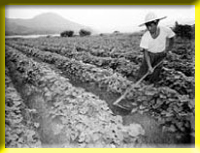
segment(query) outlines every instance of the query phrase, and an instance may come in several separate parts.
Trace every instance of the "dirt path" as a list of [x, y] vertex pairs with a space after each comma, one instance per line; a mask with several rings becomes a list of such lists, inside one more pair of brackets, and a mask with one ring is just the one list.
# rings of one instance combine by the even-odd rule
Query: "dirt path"
[[[76, 78], [67, 73], [63, 73], [62, 75], [70, 79], [71, 84], [76, 87], [80, 87], [85, 89], [87, 92], [91, 92], [96, 95], [101, 99], [106, 101], [109, 107], [113, 112], [113, 113], [117, 115], [121, 115], [123, 118], [124, 125], [128, 125], [132, 123], [137, 123], [141, 125], [145, 130], [145, 137], [141, 138], [146, 147], [147, 146], [163, 147], [163, 146], [167, 147], [168, 146], [169, 147], [179, 142], [176, 139], [174, 134], [168, 133], [164, 133], [162, 132], [162, 128], [157, 122], [150, 114], [146, 113], [140, 114], [139, 112], [133, 113], [130, 111], [125, 110], [120, 108], [113, 105], [113, 103], [120, 95], [109, 92], [104, 88], [99, 88], [96, 84], [92, 83], [82, 82]], [[128, 103], [128, 101], [124, 101], [122, 102]]]

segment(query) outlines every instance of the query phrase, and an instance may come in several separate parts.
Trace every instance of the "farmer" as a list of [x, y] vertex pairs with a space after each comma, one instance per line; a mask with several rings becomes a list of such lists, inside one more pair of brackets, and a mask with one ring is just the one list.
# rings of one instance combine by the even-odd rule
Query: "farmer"
[[144, 23], [138, 26], [146, 26], [147, 30], [142, 37], [140, 44], [141, 49], [144, 54], [144, 58], [136, 78], [138, 80], [149, 71], [150, 74], [144, 80], [149, 81], [149, 83], [155, 83], [159, 81], [159, 77], [161, 70], [162, 66], [161, 65], [154, 69], [152, 68], [162, 60], [172, 48], [173, 44], [173, 38], [175, 34], [171, 29], [166, 27], [158, 26], [159, 21], [166, 18], [166, 16], [164, 17], [158, 17], [152, 12], [151, 12], [146, 15]]

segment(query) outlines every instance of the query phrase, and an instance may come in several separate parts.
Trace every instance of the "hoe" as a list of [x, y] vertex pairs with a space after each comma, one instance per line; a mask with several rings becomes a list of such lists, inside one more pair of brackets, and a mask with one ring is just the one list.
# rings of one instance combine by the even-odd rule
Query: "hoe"
[[[119, 97], [113, 104], [114, 105], [119, 107], [123, 109], [130, 110], [130, 108], [123, 106], [119, 104], [120, 101], [126, 98], [126, 96], [130, 91], [138, 86], [150, 73], [148, 70], [147, 73], [144, 74], [137, 82], [133, 84]], [[153, 67], [153, 72], [154, 70], [154, 69], [158, 67], [163, 61], [164, 60], [161, 61]]]

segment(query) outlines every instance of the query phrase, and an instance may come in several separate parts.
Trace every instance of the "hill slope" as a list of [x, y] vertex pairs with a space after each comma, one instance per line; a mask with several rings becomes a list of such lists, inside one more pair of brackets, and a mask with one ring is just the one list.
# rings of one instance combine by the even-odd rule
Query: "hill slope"
[[16, 35], [35, 34], [55, 34], [60, 33], [66, 30], [72, 30], [76, 32], [76, 33], [81, 29], [86, 29], [92, 31], [94, 31], [89, 27], [87, 27], [83, 25], [70, 21], [54, 13], [43, 13], [45, 14], [38, 15], [31, 19], [12, 19], [6, 18], [5, 23], [5, 30], [6, 35], [12, 35], [16, 34]]

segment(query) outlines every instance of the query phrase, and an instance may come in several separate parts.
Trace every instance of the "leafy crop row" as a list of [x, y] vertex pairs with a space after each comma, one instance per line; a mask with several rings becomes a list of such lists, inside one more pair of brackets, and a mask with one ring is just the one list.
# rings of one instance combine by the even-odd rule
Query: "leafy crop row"
[[38, 134], [36, 131], [36, 129], [38, 125], [38, 123], [33, 121], [32, 115], [32, 109], [28, 109], [20, 95], [16, 90], [9, 76], [9, 73], [7, 67], [5, 70], [5, 147], [8, 148], [13, 148], [34, 147], [40, 147], [41, 145]]
[[[119, 74], [115, 73], [111, 70], [97, 68], [96, 66], [90, 64], [86, 64], [80, 61], [79, 61], [62, 56], [61, 55], [49, 52], [44, 52], [36, 48], [33, 48], [25, 46], [20, 46], [14, 43], [10, 44], [10, 45], [19, 50], [24, 52], [25, 54], [29, 54], [30, 56], [34, 56], [40, 59], [45, 62], [53, 64], [57, 67], [61, 69], [66, 72], [66, 71], [75, 76], [84, 82], [88, 82], [92, 81], [95, 82], [101, 86], [102, 86], [102, 84], [107, 86], [109, 91], [120, 93], [130, 84], [130, 81], [128, 81]], [[173, 89], [184, 95], [190, 95], [190, 97], [194, 98], [194, 81], [193, 77], [189, 77], [185, 76], [180, 72], [165, 68], [163, 74], [163, 78], [159, 83], [160, 85], [165, 86], [169, 86]]]
[[182, 95], [186, 95], [193, 99], [195, 98], [195, 78], [191, 76], [192, 77], [188, 77], [183, 73], [179, 71], [175, 71], [174, 69], [169, 69], [164, 67], [161, 75], [162, 79], [160, 80], [158, 84], [161, 86], [166, 86], [177, 91], [178, 93]]
[[[172, 129], [181, 133], [185, 132], [191, 134], [194, 132], [193, 126], [194, 118], [194, 95], [192, 95], [193, 91], [194, 83], [193, 79], [185, 76], [180, 73], [170, 69], [164, 69], [165, 72], [168, 77], [167, 77], [166, 81], [160, 82], [163, 86], [156, 88], [152, 86], [148, 86], [141, 84], [140, 88], [134, 90], [126, 97], [131, 101], [134, 108], [133, 110], [137, 110], [141, 108], [152, 110], [151, 114], [159, 120], [163, 119], [162, 125], [166, 126], [166, 129]], [[61, 68], [80, 79], [84, 81], [93, 81], [100, 85], [99, 86], [103, 85], [107, 86], [108, 90], [115, 93], [123, 93], [130, 83], [130, 82], [123, 78], [123, 77], [116, 73], [113, 74], [111, 71], [100, 69], [88, 64], [85, 64], [75, 60], [70, 60], [57, 54], [49, 53], [40, 51], [40, 50], [28, 47], [19, 46], [12, 44], [12, 46], [28, 54], [39, 58], [46, 62], [51, 63], [52, 60], [54, 65]], [[177, 91], [173, 90], [168, 87], [164, 87], [165, 85], [177, 89]], [[183, 87], [186, 91], [182, 93], [177, 93], [182, 90]], [[175, 81], [168, 84], [167, 85], [167, 81]], [[180, 117], [180, 114], [184, 114], [184, 117]], [[173, 74], [168, 74], [173, 72], [176, 77], [173, 76]], [[177, 83], [173, 86], [169, 86], [174, 84], [172, 83]], [[181, 79], [182, 84], [179, 83]], [[164, 96], [162, 96], [164, 92]]]
[[37, 47], [42, 50], [45, 50], [54, 52], [59, 53], [57, 52], [62, 52], [63, 54], [62, 55], [70, 53], [74, 50], [78, 52], [86, 52], [92, 55], [100, 58], [104, 57], [108, 57], [115, 58], [123, 57], [127, 59], [137, 58], [141, 53], [142, 52], [138, 52], [139, 50], [139, 41], [135, 40], [135, 37], [131, 36], [132, 35], [124, 36], [123, 35], [118, 37], [116, 36], [110, 37], [112, 36], [106, 37], [94, 37], [96, 36], [81, 38], [70, 38], [64, 39], [56, 38], [48, 39], [44, 38], [36, 39], [28, 39], [22, 40], [20, 39], [8, 40], [16, 42], [20, 45], [27, 45], [30, 47]]
[[46, 43], [45, 45], [28, 41], [26, 40], [25, 42], [15, 41], [12, 43], [17, 43], [18, 45], [23, 46], [32, 47], [40, 49], [42, 51], [46, 51], [59, 54], [66, 57], [71, 58], [73, 58], [79, 61], [84, 61], [82, 62], [92, 64], [98, 67], [105, 68], [109, 69], [110, 68], [117, 72], [122, 74], [126, 76], [132, 75], [136, 74], [136, 69], [137, 71], [139, 61], [141, 61], [141, 58], [138, 58], [138, 56], [132, 53], [122, 55], [122, 54], [115, 54], [110, 53], [110, 57], [102, 57], [96, 56], [91, 54], [92, 51], [85, 48], [81, 48], [81, 47], [75, 45], [73, 46], [56, 46], [52, 45], [48, 46]]
[[195, 103], [194, 99], [190, 99], [188, 95], [180, 95], [177, 91], [173, 90], [168, 87], [163, 87], [155, 88], [151, 86], [142, 86], [144, 87], [137, 88], [132, 91], [127, 97], [127, 98], [132, 99], [132, 103], [135, 109], [131, 111], [135, 111], [138, 109], [145, 111], [146, 108], [149, 111], [151, 115], [157, 118], [159, 124], [161, 124], [165, 129], [166, 130], [170, 132], [177, 132], [177, 135], [180, 136], [183, 134], [187, 134], [190, 136], [194, 136], [195, 129], [194, 125], [195, 109]]
[[[33, 56], [45, 62], [52, 64], [54, 64], [57, 68], [62, 69], [63, 72], [67, 72], [76, 77], [84, 82], [95, 82], [100, 86], [106, 84], [108, 88], [108, 90], [117, 93], [121, 93], [127, 86], [130, 82], [117, 73], [113, 73], [113, 71], [111, 70], [97, 68], [96, 66], [90, 64], [86, 64], [80, 61], [79, 61], [62, 56], [58, 54], [46, 52], [42, 52], [41, 50], [33, 48], [22, 46], [17, 46], [19, 45], [12, 43], [14, 44], [8, 44], [11, 46], [23, 52], [24, 54], [28, 54], [29, 56]], [[113, 89], [112, 86], [116, 86]]]
[[[109, 92], [122, 94], [127, 87], [132, 83], [120, 75], [123, 74], [128, 75], [135, 72], [139, 67], [138, 65], [141, 61], [141, 54], [136, 46], [139, 46], [139, 40], [124, 37], [120, 35], [116, 36], [105, 36], [100, 37], [80, 38], [47, 38], [10, 40], [6, 43], [27, 55], [51, 64], [62, 70], [63, 73], [67, 72], [70, 75], [76, 79], [86, 83], [95, 82], [100, 87], [106, 87]], [[164, 66], [161, 74], [161, 78], [156, 87], [150, 86], [143, 84], [132, 92], [127, 96], [128, 102], [123, 100], [122, 105], [126, 105], [132, 109], [132, 112], [145, 112], [149, 113], [156, 118], [158, 122], [162, 125], [164, 131], [176, 133], [177, 137], [186, 136], [189, 140], [191, 135], [194, 136], [195, 131], [194, 127], [195, 105], [194, 107], [195, 89], [195, 84], [194, 75], [195, 71], [194, 48], [194, 43], [191, 41], [186, 41], [175, 37], [175, 43], [172, 51], [164, 62]], [[133, 50], [138, 50], [137, 53]], [[133, 61], [134, 63], [128, 62]], [[115, 72], [120, 72], [121, 74]]]
[[[52, 140], [45, 140], [52, 143], [59, 143], [56, 141], [58, 138], [60, 143], [62, 143], [62, 147], [134, 147], [139, 141], [139, 135], [143, 135], [144, 131], [140, 125], [136, 124], [131, 124], [128, 126], [123, 126], [122, 121], [122, 117], [113, 115], [113, 114], [108, 107], [105, 101], [100, 100], [98, 97], [90, 93], [85, 92], [83, 89], [74, 87], [70, 84], [68, 79], [60, 76], [59, 74], [55, 72], [46, 64], [36, 62], [32, 59], [27, 57], [15, 49], [8, 46], [6, 46], [6, 60], [12, 71], [14, 73], [20, 74], [18, 79], [21, 79], [21, 88], [23, 88], [23, 84], [32, 85], [38, 89], [37, 94], [41, 96], [40, 101], [36, 100], [39, 112], [42, 113], [41, 118], [42, 116], [41, 128], [43, 128], [41, 135]], [[24, 93], [26, 97], [29, 94]]]
[[[21, 42], [21, 39], [17, 40], [11, 40], [21, 46], [26, 46], [40, 49], [43, 51], [47, 51], [65, 56], [69, 58], [73, 58], [77, 60], [81, 60], [85, 63], [89, 63], [95, 65], [99, 67], [110, 68], [124, 75], [132, 75], [136, 74], [136, 69], [138, 69], [138, 64], [141, 63], [142, 58], [142, 54], [137, 46], [139, 46], [139, 39], [136, 39], [136, 37], [132, 37], [135, 39], [132, 39], [131, 35], [126, 36], [122, 36], [108, 37], [98, 37], [86, 38], [82, 39], [76, 38], [61, 39], [57, 38], [45, 39], [47, 38], [35, 39], [26, 39]], [[166, 62], [165, 67], [179, 71], [183, 72], [187, 76], [194, 76], [194, 43], [190, 41], [184, 41], [178, 38], [175, 38], [175, 43], [171, 53], [167, 59], [167, 64]], [[97, 55], [99, 54], [106, 54], [106, 56]]]

